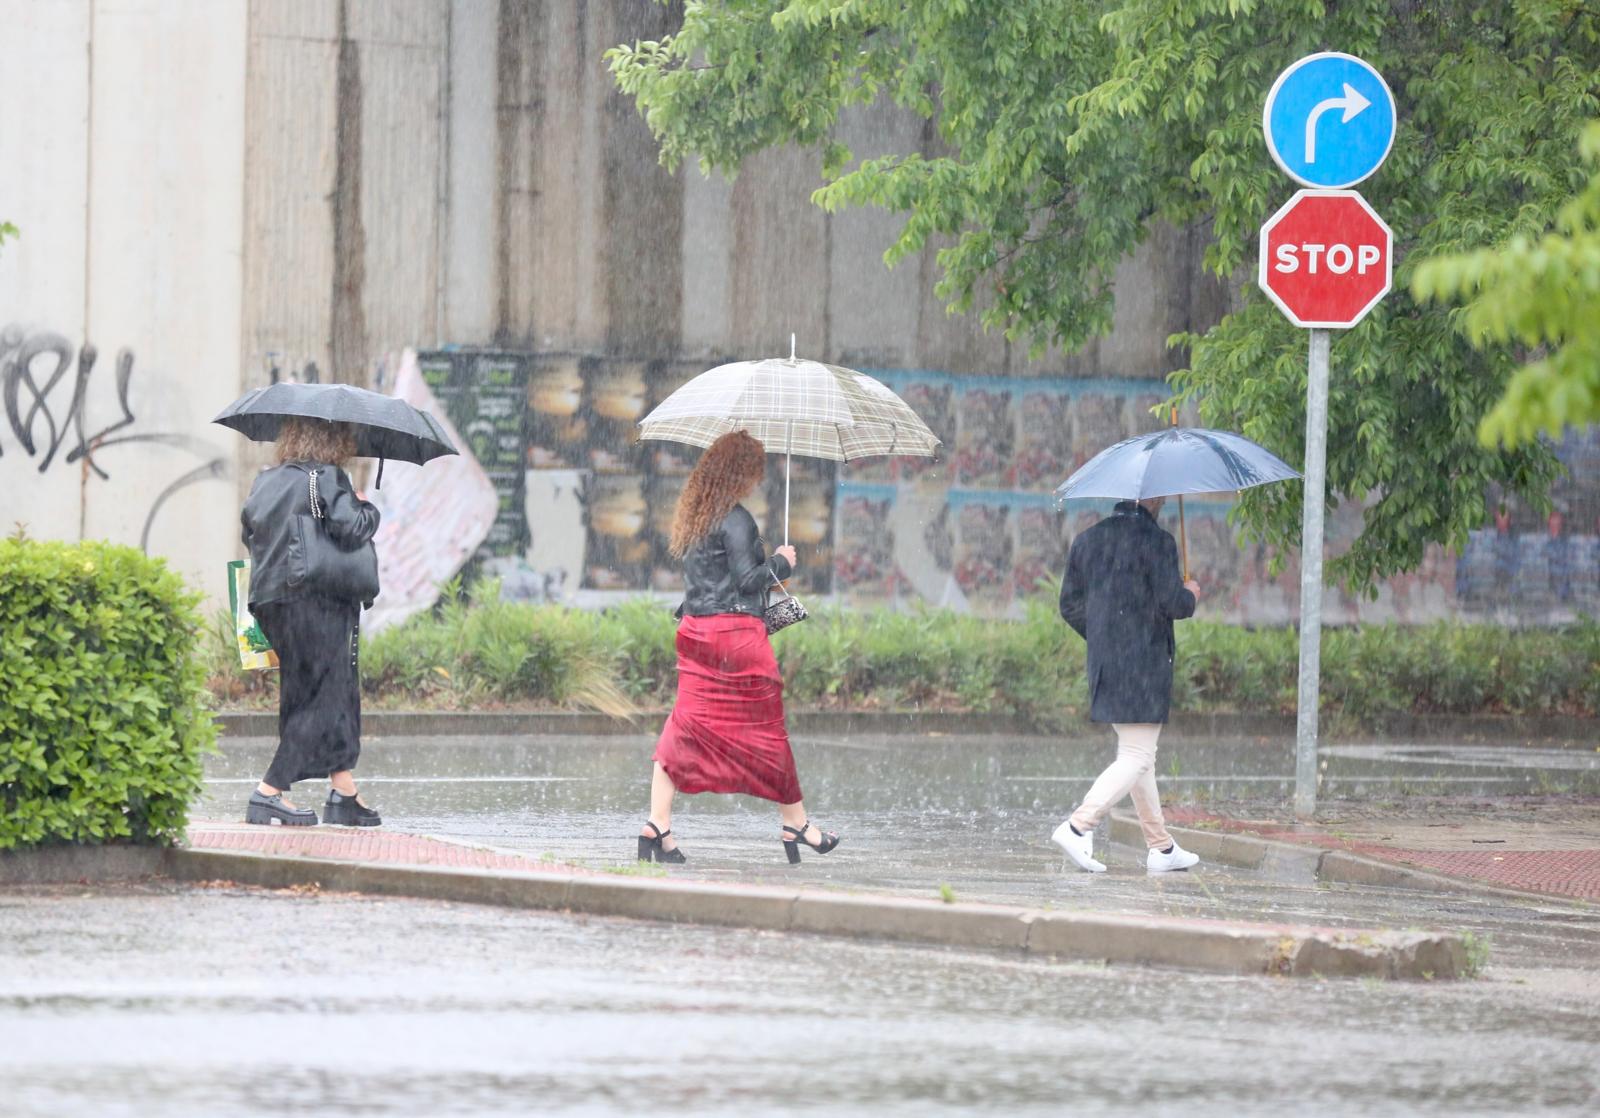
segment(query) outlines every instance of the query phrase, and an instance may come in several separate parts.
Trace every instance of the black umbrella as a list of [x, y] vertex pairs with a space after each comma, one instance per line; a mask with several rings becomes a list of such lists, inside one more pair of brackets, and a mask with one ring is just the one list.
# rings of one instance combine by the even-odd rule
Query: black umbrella
[[401, 399], [346, 384], [303, 384], [282, 382], [250, 391], [223, 410], [212, 421], [242, 433], [253, 441], [275, 442], [286, 419], [305, 418], [350, 424], [356, 437], [356, 455], [380, 458], [378, 483], [381, 487], [382, 460], [390, 458], [420, 464], [441, 456], [459, 453], [436, 418]]

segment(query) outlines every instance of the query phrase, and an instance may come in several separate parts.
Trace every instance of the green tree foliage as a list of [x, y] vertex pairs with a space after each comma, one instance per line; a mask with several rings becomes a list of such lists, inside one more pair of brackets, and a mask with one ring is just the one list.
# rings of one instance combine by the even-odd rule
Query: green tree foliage
[[[1418, 302], [1409, 292], [1416, 261], [1544, 230], [1584, 177], [1573, 147], [1582, 123], [1600, 110], [1600, 10], [1567, 0], [1424, 3], [1405, 0], [949, 0], [705, 0], [687, 5], [677, 34], [608, 52], [618, 86], [637, 101], [669, 167], [694, 156], [704, 170], [732, 170], [757, 150], [788, 143], [815, 147], [827, 181], [813, 196], [827, 210], [871, 204], [906, 216], [887, 262], [939, 244], [939, 294], [1039, 353], [1053, 344], [1072, 349], [1110, 327], [1115, 265], [1139, 246], [1155, 223], [1200, 224], [1211, 233], [1204, 264], [1238, 291], [1233, 313], [1204, 333], [1172, 339], [1189, 348], [1190, 365], [1172, 378], [1176, 397], [1197, 400], [1204, 423], [1239, 429], [1293, 461], [1303, 455], [1306, 339], [1253, 286], [1258, 226], [1293, 190], [1268, 156], [1261, 133], [1262, 100], [1277, 72], [1304, 53], [1336, 48], [1368, 58], [1386, 77], [1400, 102], [1399, 134], [1385, 167], [1362, 188], [1397, 233], [1397, 290], [1360, 325], [1335, 337], [1328, 462], [1331, 497], [1366, 503], [1362, 537], [1331, 569], [1355, 588], [1417, 564], [1430, 541], [1458, 544], [1483, 520], [1489, 485], [1541, 502], [1558, 467], [1544, 446], [1483, 447], [1475, 428], [1506, 387], [1516, 361], [1504, 348], [1475, 349], [1452, 325], [1449, 308]], [[921, 148], [859, 159], [839, 140], [841, 112], [886, 98], [932, 123]], [[1247, 533], [1285, 548], [1298, 542], [1300, 488], [1292, 484], [1249, 491], [1238, 509]]]
[[1600, 421], [1600, 121], [1588, 126], [1581, 143], [1581, 154], [1598, 168], [1585, 187], [1559, 211], [1555, 231], [1535, 240], [1520, 232], [1503, 246], [1428, 261], [1417, 269], [1412, 287], [1419, 298], [1469, 299], [1459, 325], [1476, 346], [1521, 346], [1542, 354], [1513, 375], [1504, 398], [1486, 415], [1478, 430], [1484, 444], [1524, 444], [1543, 432], [1559, 437], [1565, 426]]

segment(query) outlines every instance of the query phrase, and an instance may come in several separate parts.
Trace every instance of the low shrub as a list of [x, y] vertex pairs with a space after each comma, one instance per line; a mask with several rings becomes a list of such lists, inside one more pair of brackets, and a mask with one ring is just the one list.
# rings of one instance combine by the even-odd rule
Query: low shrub
[[497, 583], [485, 580], [466, 598], [451, 584], [436, 610], [362, 641], [362, 690], [375, 699], [394, 694], [420, 698], [444, 698], [447, 705], [468, 706], [486, 697], [501, 701], [535, 701], [560, 706], [583, 706], [621, 716], [633, 715], [638, 709], [618, 680], [619, 655], [592, 615], [580, 611], [499, 601]]
[[[598, 612], [499, 602], [491, 583], [466, 600], [452, 592], [438, 609], [364, 642], [363, 691], [375, 703], [467, 708], [487, 702], [590, 707], [617, 713], [670, 705], [676, 684], [673, 616], [669, 606], [640, 598]], [[815, 609], [811, 619], [773, 638], [790, 703], [806, 707], [954, 710], [1019, 715], [1048, 726], [1081, 716], [1088, 707], [1084, 643], [1058, 618], [1053, 599], [1030, 602], [1022, 621], [989, 620], [926, 607], [908, 611]], [[1389, 715], [1418, 713], [1595, 715], [1600, 708], [1600, 624], [1586, 622], [1559, 630], [1516, 630], [1460, 623], [1327, 629], [1322, 650], [1323, 714], [1353, 726], [1377, 724]], [[1178, 625], [1173, 702], [1175, 711], [1293, 713], [1296, 703], [1299, 637], [1293, 628], [1250, 629], [1202, 620]], [[225, 678], [212, 681], [219, 701], [239, 693], [243, 685]]]
[[208, 710], [196, 598], [164, 564], [133, 549], [97, 542], [70, 544], [13, 538], [0, 541], [0, 849], [56, 843], [169, 842], [183, 835], [189, 802], [200, 792], [202, 755], [213, 747], [217, 728]]
[[819, 612], [811, 621], [783, 632], [774, 640], [791, 700], [805, 704], [992, 711], [1044, 717], [1069, 710], [1085, 702], [1083, 643], [1043, 605], [1035, 605], [1022, 623], [989, 621], [944, 610]]

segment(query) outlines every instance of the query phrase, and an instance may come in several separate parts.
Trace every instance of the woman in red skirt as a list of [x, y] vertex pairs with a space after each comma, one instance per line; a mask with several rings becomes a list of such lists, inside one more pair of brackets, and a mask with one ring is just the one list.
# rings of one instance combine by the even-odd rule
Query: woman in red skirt
[[638, 859], [682, 864], [686, 859], [670, 831], [672, 802], [676, 791], [748, 794], [779, 803], [783, 843], [790, 863], [798, 863], [800, 843], [824, 854], [838, 846], [838, 836], [821, 832], [808, 822], [785, 724], [782, 696], [783, 685], [763, 619], [770, 589], [793, 572], [796, 555], [786, 544], [767, 557], [753, 516], [739, 503], [764, 479], [766, 458], [762, 444], [745, 432], [724, 434], [704, 453], [682, 491], [673, 522], [670, 550], [685, 563], [686, 589], [676, 641], [679, 681], [677, 700], [655, 749], [649, 818], [638, 838]]

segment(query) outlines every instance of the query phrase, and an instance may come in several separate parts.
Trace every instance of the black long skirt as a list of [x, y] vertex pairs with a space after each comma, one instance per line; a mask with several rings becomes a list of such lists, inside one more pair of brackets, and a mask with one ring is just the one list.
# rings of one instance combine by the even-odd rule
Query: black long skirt
[[324, 778], [335, 772], [354, 769], [360, 752], [359, 633], [359, 604], [316, 594], [291, 600], [260, 604], [252, 611], [280, 660], [279, 746], [263, 782], [284, 791], [297, 781]]

